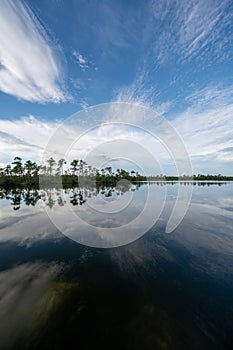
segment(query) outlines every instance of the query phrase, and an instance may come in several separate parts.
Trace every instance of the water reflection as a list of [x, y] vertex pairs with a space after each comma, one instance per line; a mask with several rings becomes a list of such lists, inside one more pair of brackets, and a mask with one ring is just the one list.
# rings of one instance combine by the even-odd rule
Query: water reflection
[[[44, 211], [44, 205], [50, 209], [47, 203], [55, 201], [51, 209], [57, 208], [62, 212], [68, 204], [86, 215], [87, 203], [102, 196], [108, 203], [115, 198], [117, 189], [102, 188], [97, 192], [93, 189], [47, 189], [42, 191], [24, 190], [5, 191], [1, 193], [0, 232], [0, 348], [21, 350], [34, 349], [75, 349], [79, 347], [91, 348], [148, 350], [153, 349], [209, 349], [232, 349], [233, 310], [233, 215], [233, 184], [195, 186], [191, 205], [184, 220], [174, 233], [166, 235], [164, 231], [177, 191], [176, 183], [167, 185], [168, 197], [165, 208], [158, 222], [145, 236], [133, 243], [123, 247], [107, 250], [90, 248], [76, 243], [61, 235], [51, 223]], [[134, 206], [140, 205], [144, 195], [144, 186], [132, 189], [136, 192]], [[12, 210], [13, 196], [21, 197], [20, 210]], [[164, 184], [150, 184], [156, 196]], [[79, 202], [81, 193], [86, 202], [75, 205], [71, 202], [75, 197]], [[126, 190], [121, 196], [128, 195]]]
[[39, 190], [35, 189], [31, 190], [27, 189], [24, 190], [20, 189], [1, 189], [0, 192], [0, 199], [4, 199], [9, 200], [13, 210], [19, 210], [22, 202], [23, 202], [28, 206], [35, 206], [41, 197]]
[[34, 206], [41, 200], [51, 209], [56, 203], [60, 206], [64, 206], [67, 202], [64, 198], [66, 197], [73, 206], [80, 206], [84, 204], [89, 199], [93, 197], [100, 195], [106, 198], [116, 197], [123, 196], [126, 192], [138, 190], [142, 184], [139, 183], [139, 184], [127, 186], [126, 184], [122, 184], [117, 187], [92, 187], [78, 188], [80, 187], [62, 189], [52, 188], [45, 188], [40, 190], [36, 189], [22, 189], [18, 188], [10, 189], [0, 189], [0, 200], [3, 199], [7, 200], [11, 205], [13, 210], [19, 210], [22, 204], [29, 206]]
[[58, 265], [54, 264], [49, 265], [39, 262], [34, 263], [26, 263], [6, 270], [0, 273], [0, 301], [1, 299], [0, 308], [0, 345], [2, 349], [10, 348], [19, 337], [29, 327], [32, 316], [34, 312], [34, 308], [47, 289], [52, 279], [58, 274], [61, 269]]
[[[52, 188], [45, 188], [41, 190], [35, 189], [22, 189], [18, 188], [10, 189], [0, 189], [0, 199], [4, 199], [9, 201], [13, 210], [19, 210], [23, 202], [27, 206], [35, 206], [40, 199], [51, 209], [56, 204], [63, 206], [67, 203], [63, 195], [69, 195], [69, 201], [73, 206], [82, 205], [90, 198], [100, 195], [106, 198], [110, 198], [114, 196], [121, 196], [130, 191], [134, 192], [140, 188], [145, 183], [137, 183], [139, 184], [130, 185], [122, 184], [116, 188], [117, 187], [92, 187], [78, 188], [80, 187], [62, 189]], [[163, 181], [153, 181], [146, 184], [150, 185], [148, 186], [155, 185], [162, 187], [169, 185], [177, 185], [177, 183], [182, 186], [198, 186], [202, 187], [206, 186], [208, 187], [213, 185], [222, 186], [226, 184], [226, 182], [210, 181]]]

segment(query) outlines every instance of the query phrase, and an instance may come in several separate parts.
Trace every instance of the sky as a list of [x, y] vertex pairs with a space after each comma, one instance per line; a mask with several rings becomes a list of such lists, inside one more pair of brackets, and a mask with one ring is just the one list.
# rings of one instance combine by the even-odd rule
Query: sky
[[[59, 125], [72, 115], [89, 107], [109, 102], [126, 102], [150, 108], [171, 123], [183, 141], [192, 162], [193, 173], [205, 173], [233, 175], [233, 24], [233, 2], [229, 0], [144, 0], [91, 0], [38, 0], [31, 1], [1, 0], [0, 7], [0, 166], [10, 162], [15, 156], [40, 161], [47, 143]], [[97, 132], [86, 140], [83, 147], [90, 148], [97, 136], [101, 142], [101, 136], [106, 141], [106, 133]], [[126, 139], [133, 134], [131, 130], [121, 130], [120, 137]], [[136, 135], [137, 142], [145, 145], [148, 136]], [[164, 173], [172, 172], [163, 161]], [[153, 153], [157, 150], [147, 142], [148, 149]], [[114, 133], [108, 132], [108, 139], [114, 138]], [[83, 157], [82, 150], [76, 158]]]

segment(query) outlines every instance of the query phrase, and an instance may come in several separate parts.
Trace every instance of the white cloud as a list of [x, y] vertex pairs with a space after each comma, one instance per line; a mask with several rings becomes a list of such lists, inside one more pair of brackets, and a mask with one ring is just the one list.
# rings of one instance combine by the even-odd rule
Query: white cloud
[[[197, 91], [190, 96], [189, 100], [192, 105], [183, 112], [176, 116], [171, 122], [180, 135], [193, 162], [195, 172], [201, 170], [207, 173], [207, 164], [211, 165], [212, 172], [216, 172], [220, 168], [222, 173], [231, 173], [231, 166], [233, 158], [233, 121], [232, 117], [233, 111], [233, 104], [227, 103], [230, 89], [216, 90], [212, 90], [213, 94], [211, 96], [211, 89], [206, 88], [206, 93], [202, 94], [203, 90]], [[29, 158], [40, 162], [46, 146], [50, 138], [60, 124], [58, 121], [49, 122], [30, 116], [28, 117], [23, 117], [17, 120], [0, 120], [0, 134], [1, 162], [5, 163], [9, 163], [14, 156], [20, 156], [25, 160]], [[131, 127], [114, 126], [109, 118], [110, 125], [103, 125], [98, 129], [85, 133], [83, 137], [73, 144], [67, 155], [67, 161], [76, 158], [83, 158], [95, 147], [103, 143], [118, 140], [131, 140], [141, 145], [153, 153], [166, 167], [166, 163], [170, 165], [168, 161], [168, 153], [164, 151], [164, 147], [160, 145], [155, 139]], [[81, 132], [82, 124], [74, 121], [74, 124], [71, 123], [64, 127], [64, 136], [73, 142]], [[137, 125], [137, 108], [128, 111], [132, 117], [131, 123]], [[161, 111], [166, 111], [169, 107], [171, 103], [161, 104]], [[115, 110], [109, 109], [109, 115], [117, 115], [118, 111], [115, 104]], [[148, 129], [153, 120], [147, 119], [145, 127]], [[215, 95], [220, 102], [217, 106], [213, 101]], [[62, 148], [64, 144], [59, 141], [59, 145], [55, 145], [63, 152]], [[104, 158], [111, 159], [107, 151]], [[84, 114], [85, 117], [88, 121], [88, 115]], [[129, 121], [127, 115], [125, 121]], [[97, 122], [93, 120], [93, 126]], [[90, 119], [90, 128], [91, 126], [92, 119]], [[198, 102], [200, 97], [200, 105]]]
[[38, 119], [33, 116], [29, 116], [14, 120], [0, 120], [0, 138], [1, 160], [3, 163], [9, 162], [16, 156], [21, 156], [22, 158], [33, 159], [39, 161], [43, 153], [45, 147], [50, 137], [55, 130], [58, 125], [58, 122], [47, 122]]
[[75, 58], [79, 66], [82, 71], [86, 71], [89, 68], [87, 59], [81, 54], [75, 50], [74, 50], [72, 54]]
[[8, 94], [14, 95], [18, 98], [33, 102], [40, 102], [40, 103], [65, 101], [68, 97], [61, 88], [61, 77], [62, 75], [58, 58], [52, 46], [44, 29], [27, 4], [16, 0], [2, 0], [0, 4], [0, 90]]
[[211, 160], [217, 163], [223, 161], [233, 161], [233, 152], [228, 150], [231, 149], [233, 142], [233, 121], [232, 117], [233, 111], [233, 104], [229, 104], [221, 107], [200, 111], [199, 108], [192, 107], [188, 109], [175, 119], [174, 119], [172, 123], [183, 139], [191, 158], [197, 157], [206, 161]]

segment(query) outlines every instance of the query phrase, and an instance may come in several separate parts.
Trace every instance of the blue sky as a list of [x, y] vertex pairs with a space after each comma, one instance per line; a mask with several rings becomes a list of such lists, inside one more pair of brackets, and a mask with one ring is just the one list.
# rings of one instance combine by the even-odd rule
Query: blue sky
[[233, 174], [233, 65], [232, 61], [233, 53], [233, 3], [229, 0], [203, 0], [119, 1], [55, 0], [25, 1], [1, 0], [0, 6], [0, 143], [2, 156], [0, 162], [4, 163], [9, 161], [16, 155], [39, 160], [47, 141], [58, 125], [72, 114], [89, 106], [109, 102], [117, 101], [141, 104], [154, 109], [172, 123], [181, 136], [192, 160], [194, 172]]

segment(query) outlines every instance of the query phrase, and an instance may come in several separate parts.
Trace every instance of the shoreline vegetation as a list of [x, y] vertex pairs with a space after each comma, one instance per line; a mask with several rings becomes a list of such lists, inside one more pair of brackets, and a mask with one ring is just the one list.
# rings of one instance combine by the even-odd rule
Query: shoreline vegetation
[[11, 164], [7, 165], [4, 167], [0, 168], [0, 187], [6, 188], [17, 187], [25, 188], [26, 187], [31, 187], [38, 188], [41, 186], [77, 186], [81, 185], [114, 186], [121, 180], [127, 180], [133, 183], [151, 181], [166, 181], [170, 182], [174, 181], [233, 181], [233, 176], [225, 176], [220, 174], [216, 175], [204, 174], [176, 176], [168, 176], [161, 174], [157, 175], [145, 176], [140, 174], [136, 171], [127, 171], [123, 169], [118, 169], [114, 172], [111, 166], [100, 169], [93, 167], [82, 160], [72, 160], [68, 167], [65, 159], [61, 159], [56, 162], [52, 157], [46, 161], [46, 165], [39, 165], [35, 162], [28, 160], [24, 163], [20, 157], [15, 157]]

